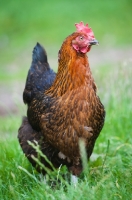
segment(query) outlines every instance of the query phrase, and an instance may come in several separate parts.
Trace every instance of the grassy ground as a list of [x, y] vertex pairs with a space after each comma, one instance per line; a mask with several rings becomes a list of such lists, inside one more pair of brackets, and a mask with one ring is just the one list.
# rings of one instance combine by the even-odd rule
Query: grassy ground
[[[0, 116], [0, 199], [4, 200], [8, 199], [19, 200], [43, 199], [72, 200], [88, 199], [93, 200], [116, 200], [120, 199], [125, 200], [132, 200], [132, 119], [132, 94], [131, 90], [132, 86], [131, 76], [132, 78], [131, 59], [125, 61], [112, 64], [105, 63], [92, 69], [95, 80], [99, 89], [98, 93], [106, 109], [106, 122], [101, 134], [96, 143], [93, 156], [89, 162], [87, 171], [80, 177], [79, 182], [76, 187], [70, 184], [66, 179], [58, 181], [56, 179], [67, 172], [65, 168], [56, 173], [52, 173], [44, 177], [36, 172], [24, 156], [17, 141], [17, 131], [21, 121], [21, 116], [25, 114], [26, 109], [20, 100], [26, 76], [27, 70], [30, 64], [32, 47], [36, 41], [40, 41], [48, 47], [48, 53], [53, 63], [57, 56], [57, 50], [66, 36], [75, 30], [73, 24], [82, 20], [89, 23], [92, 27], [98, 40], [104, 45], [121, 48], [125, 45], [130, 45], [131, 33], [132, 33], [131, 22], [132, 12], [130, 12], [132, 2], [123, 0], [121, 1], [102, 1], [102, 3], [96, 0], [91, 2], [85, 1], [67, 1], [62, 3], [61, 1], [50, 1], [43, 3], [43, 1], [35, 2], [37, 1], [23, 1], [20, 5], [19, 1], [5, 1], [1, 3], [0, 22], [2, 29], [0, 29], [0, 58], [1, 62], [0, 85], [1, 96], [0, 105], [5, 108], [6, 112]], [[13, 109], [11, 104], [8, 110], [6, 102], [13, 101], [17, 109]]]

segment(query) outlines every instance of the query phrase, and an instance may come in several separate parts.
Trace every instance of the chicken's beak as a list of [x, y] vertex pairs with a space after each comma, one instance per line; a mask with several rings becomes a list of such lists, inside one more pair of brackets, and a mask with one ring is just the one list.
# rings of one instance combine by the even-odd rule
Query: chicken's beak
[[99, 45], [99, 42], [95, 39], [92, 40], [88, 43], [91, 45]]

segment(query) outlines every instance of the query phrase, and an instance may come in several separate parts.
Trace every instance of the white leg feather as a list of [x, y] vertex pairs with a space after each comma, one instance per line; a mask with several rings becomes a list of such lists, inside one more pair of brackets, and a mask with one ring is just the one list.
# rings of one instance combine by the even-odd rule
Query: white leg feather
[[71, 175], [71, 182], [75, 187], [77, 185], [78, 181], [78, 177], [74, 175]]

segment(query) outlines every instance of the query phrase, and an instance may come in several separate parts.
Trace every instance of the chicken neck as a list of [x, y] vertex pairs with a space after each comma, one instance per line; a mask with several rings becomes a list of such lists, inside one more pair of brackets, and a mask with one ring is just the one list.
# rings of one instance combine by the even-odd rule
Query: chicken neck
[[59, 52], [59, 57], [58, 61], [59, 65], [58, 68], [58, 72], [55, 80], [53, 84], [49, 90], [45, 93], [49, 94], [54, 97], [58, 97], [63, 95], [64, 94], [69, 91], [74, 90], [80, 87], [88, 87], [86, 86], [92, 87], [96, 92], [96, 86], [90, 69], [87, 55], [83, 53], [77, 52], [72, 46], [70, 40], [66, 39], [62, 45], [62, 46]]

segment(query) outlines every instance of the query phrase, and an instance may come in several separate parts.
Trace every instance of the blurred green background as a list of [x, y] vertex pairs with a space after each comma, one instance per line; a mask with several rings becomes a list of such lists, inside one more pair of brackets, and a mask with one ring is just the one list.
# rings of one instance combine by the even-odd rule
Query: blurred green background
[[[0, 7], [0, 57], [1, 55], [0, 61], [4, 64], [10, 63], [18, 59], [22, 61], [29, 57], [28, 51], [31, 51], [37, 40], [49, 48], [49, 53], [53, 53], [55, 47], [59, 48], [62, 42], [66, 36], [75, 31], [74, 23], [82, 21], [85, 23], [89, 23], [101, 45], [115, 46], [128, 45], [132, 42], [131, 38], [132, 32], [132, 0], [104, 0], [100, 1], [96, 0], [81, 0], [83, 1], [75, 0], [69, 1], [71, 0], [64, 1], [58, 0], [54, 1], [52, 0], [46, 1], [42, 0], [36, 1], [37, 0], [11, 1], [7, 0], [3, 1], [1, 0]], [[25, 55], [23, 57], [22, 51]], [[20, 67], [21, 65], [17, 66]]]

